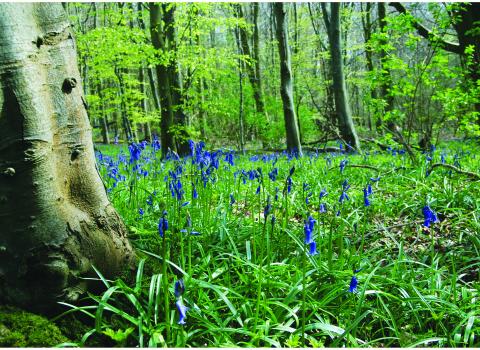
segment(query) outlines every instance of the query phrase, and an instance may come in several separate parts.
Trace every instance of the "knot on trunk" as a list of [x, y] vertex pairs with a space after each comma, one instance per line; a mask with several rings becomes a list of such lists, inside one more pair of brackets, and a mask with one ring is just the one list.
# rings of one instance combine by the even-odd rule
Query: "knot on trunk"
[[62, 86], [62, 91], [65, 93], [70, 94], [73, 88], [75, 88], [77, 84], [77, 82], [75, 78], [66, 78], [63, 83]]
[[16, 173], [14, 168], [9, 167], [8, 169], [7, 167], [3, 173], [5, 176], [9, 176], [11, 177], [15, 175], [15, 173]]

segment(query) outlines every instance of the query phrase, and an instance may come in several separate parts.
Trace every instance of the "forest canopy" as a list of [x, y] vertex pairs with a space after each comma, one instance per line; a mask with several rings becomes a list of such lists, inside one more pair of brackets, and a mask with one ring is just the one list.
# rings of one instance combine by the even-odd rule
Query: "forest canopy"
[[[242, 149], [279, 149], [285, 145], [285, 123], [281, 94], [281, 58], [278, 51], [277, 20], [274, 3], [165, 3], [157, 6], [152, 3], [65, 3], [76, 34], [80, 67], [91, 120], [95, 128], [96, 141], [105, 142], [151, 139], [155, 134], [169, 140], [167, 146], [182, 152], [188, 139], [202, 139], [215, 146], [230, 145]], [[301, 144], [308, 146], [319, 146], [330, 140], [353, 141], [344, 130], [342, 106], [337, 100], [337, 90], [344, 89], [345, 103], [355, 131], [363, 142], [372, 138], [383, 144], [394, 141], [426, 149], [440, 138], [474, 136], [480, 133], [478, 65], [479, 61], [479, 40], [478, 3], [343, 3], [339, 5], [340, 62], [343, 66], [344, 85], [335, 84], [337, 62], [333, 65], [331, 27], [333, 10], [328, 3], [285, 3], [283, 7], [291, 73], [292, 103]]]

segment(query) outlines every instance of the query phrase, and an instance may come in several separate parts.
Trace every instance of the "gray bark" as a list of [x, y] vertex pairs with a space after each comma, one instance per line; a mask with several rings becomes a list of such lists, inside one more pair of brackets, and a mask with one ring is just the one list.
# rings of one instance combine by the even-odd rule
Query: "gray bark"
[[332, 72], [334, 96], [336, 109], [340, 132], [343, 140], [356, 150], [360, 150], [360, 145], [353, 121], [351, 113], [345, 81], [344, 68], [342, 57], [342, 46], [340, 24], [340, 9], [341, 3], [330, 3], [330, 16], [326, 15], [325, 6], [324, 9], [324, 17], [329, 36]]
[[281, 84], [280, 89], [283, 105], [287, 145], [287, 149], [301, 154], [302, 150], [300, 140], [297, 119], [294, 107], [293, 96], [293, 80], [291, 68], [290, 53], [290, 49], [288, 43], [288, 33], [283, 3], [273, 3], [273, 7], [276, 21], [276, 35], [278, 43], [280, 62], [280, 70]]
[[60, 300], [74, 301], [87, 289], [86, 281], [79, 279], [92, 273], [92, 264], [110, 279], [121, 272], [132, 262], [132, 249], [127, 239], [125, 226], [109, 201], [95, 165], [91, 131], [83, 97], [74, 41], [65, 12], [60, 3], [0, 3], [0, 140], [0, 214], [2, 230], [0, 237], [0, 301], [12, 303], [33, 309], [49, 308]]

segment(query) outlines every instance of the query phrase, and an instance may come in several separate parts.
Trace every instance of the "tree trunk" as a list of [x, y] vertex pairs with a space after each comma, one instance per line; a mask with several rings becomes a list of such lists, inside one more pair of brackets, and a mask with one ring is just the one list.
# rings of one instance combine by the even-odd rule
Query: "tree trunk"
[[[140, 91], [143, 97], [141, 101], [141, 108], [145, 116], [147, 115], [148, 111], [147, 102], [147, 98], [145, 86], [145, 78], [144, 69], [145, 68], [141, 67], [139, 69], [139, 73]], [[147, 121], [143, 126], [143, 132], [144, 130], [143, 138], [148, 141], [150, 142], [152, 139], [150, 124], [151, 123]]]
[[188, 117], [183, 108], [184, 99], [183, 92], [182, 79], [176, 57], [177, 51], [175, 29], [175, 4], [169, 3], [163, 3], [162, 7], [164, 27], [165, 47], [166, 50], [173, 54], [168, 66], [167, 69], [169, 76], [172, 106], [174, 118], [174, 124], [177, 130], [175, 138], [176, 144], [176, 149], [179, 155], [185, 155], [189, 154], [190, 150], [188, 142], [189, 135], [188, 135], [186, 127], [188, 124]]
[[[391, 74], [390, 70], [387, 66], [386, 68], [387, 54], [383, 47], [387, 42], [382, 42], [381, 48], [379, 54], [382, 75], [380, 91], [381, 91], [381, 98], [386, 101], [384, 112], [389, 112], [393, 110], [394, 104], [394, 100], [393, 96], [389, 92], [388, 88], [392, 83], [391, 78]], [[380, 32], [385, 34], [386, 28], [386, 4], [379, 1], [378, 6], [378, 16]], [[382, 120], [380, 117], [377, 121], [377, 127], [382, 126]]]
[[291, 69], [290, 53], [288, 43], [288, 33], [283, 3], [278, 2], [273, 4], [273, 6], [276, 22], [276, 35], [278, 44], [280, 63], [280, 70], [281, 84], [280, 89], [283, 105], [287, 145], [287, 151], [294, 152], [302, 153], [296, 114], [295, 113], [293, 98], [293, 79]]
[[100, 81], [97, 87], [98, 95], [100, 99], [101, 111], [100, 124], [101, 122], [101, 129], [102, 139], [104, 144], [109, 144], [110, 142], [109, 135], [109, 131], [106, 113], [105, 112], [105, 105], [102, 86], [101, 82]]
[[[245, 64], [239, 56], [247, 54], [243, 50], [243, 48], [240, 37], [241, 36], [240, 32], [241, 30], [238, 26], [235, 30], [235, 36], [239, 55], [238, 62], [239, 89], [239, 139], [240, 151], [245, 155], [245, 137], [244, 114], [244, 106], [243, 83], [243, 72], [245, 68]], [[241, 9], [240, 5], [237, 5], [237, 15], [241, 15]], [[246, 42], [248, 46], [248, 41], [246, 41]]]
[[45, 310], [60, 300], [75, 301], [86, 289], [86, 281], [79, 279], [90, 274], [93, 265], [110, 279], [122, 272], [133, 260], [132, 249], [127, 239], [125, 226], [109, 201], [95, 164], [91, 130], [84, 102], [74, 42], [64, 9], [60, 3], [1, 3], [0, 8], [0, 140], [0, 216], [3, 223], [0, 238], [0, 298], [3, 302], [14, 303], [30, 309]]
[[351, 113], [345, 81], [342, 54], [341, 34], [340, 27], [340, 7], [341, 3], [330, 3], [330, 18], [326, 20], [326, 24], [329, 34], [329, 38], [332, 70], [333, 86], [336, 110], [339, 124], [340, 133], [344, 141], [356, 150], [360, 150], [360, 144], [354, 125]]
[[[365, 50], [366, 64], [368, 72], [374, 72], [373, 57], [373, 52], [370, 41], [371, 37], [372, 30], [371, 13], [372, 8], [371, 3], [366, 3], [366, 9], [363, 14], [363, 6], [361, 2], [362, 20], [362, 25], [364, 34]], [[367, 111], [367, 126], [370, 132], [372, 132], [372, 125], [371, 110], [370, 107]], [[377, 94], [376, 87], [375, 85], [371, 87], [370, 96], [372, 100], [377, 100]]]
[[[176, 152], [176, 143], [172, 128], [174, 124], [174, 118], [172, 98], [170, 87], [171, 85], [168, 67], [162, 64], [158, 64], [156, 67], [161, 109], [161, 136], [162, 156], [166, 155], [169, 149]], [[162, 25], [162, 19], [160, 5], [156, 3], [150, 3], [150, 26], [152, 42], [153, 45], [156, 50], [162, 51], [166, 50], [165, 40]]]
[[[245, 65], [250, 83], [252, 87], [254, 100], [255, 100], [256, 112], [260, 115], [266, 118], [264, 102], [261, 86], [259, 62], [258, 63], [259, 58], [258, 27], [254, 26], [254, 34], [253, 39], [254, 45], [253, 54], [250, 48], [248, 35], [245, 27], [238, 26], [239, 32], [242, 54], [251, 57], [256, 61], [254, 65], [249, 64]], [[240, 3], [235, 6], [237, 12], [238, 18], [245, 18], [241, 5]], [[258, 3], [254, 3], [254, 14], [256, 10], [256, 15], [258, 18]]]

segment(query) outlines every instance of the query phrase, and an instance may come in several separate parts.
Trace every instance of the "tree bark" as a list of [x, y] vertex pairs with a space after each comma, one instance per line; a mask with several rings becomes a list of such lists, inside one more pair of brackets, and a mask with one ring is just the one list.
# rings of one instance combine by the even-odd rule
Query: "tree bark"
[[[387, 53], [383, 47], [386, 43], [383, 39], [381, 43], [381, 48], [379, 52], [380, 63], [382, 75], [380, 90], [381, 92], [381, 98], [386, 101], [384, 112], [389, 112], [393, 110], [394, 106], [394, 98], [389, 91], [389, 87], [392, 83], [390, 68], [386, 67], [387, 65]], [[380, 32], [387, 36], [386, 30], [386, 7], [385, 3], [379, 2], [378, 5], [378, 16]], [[382, 120], [380, 117], [377, 121], [377, 127], [382, 126]]]
[[[363, 6], [361, 2], [362, 20], [362, 24], [364, 35], [365, 49], [366, 65], [369, 72], [374, 72], [373, 57], [373, 52], [370, 41], [371, 37], [372, 30], [371, 13], [372, 8], [371, 3], [366, 3], [366, 9], [363, 13]], [[370, 132], [372, 132], [372, 121], [371, 112], [369, 109], [367, 112], [367, 125]], [[376, 86], [373, 86], [370, 91], [370, 95], [373, 100], [377, 100], [377, 95]]]
[[[174, 115], [172, 105], [172, 97], [170, 89], [171, 84], [168, 67], [162, 64], [157, 64], [156, 69], [160, 99], [161, 113], [161, 136], [162, 156], [164, 157], [167, 153], [169, 149], [176, 152], [176, 143], [172, 128], [174, 124]], [[162, 51], [166, 50], [166, 46], [162, 24], [162, 19], [160, 5], [156, 3], [150, 3], [150, 26], [152, 42], [153, 45], [156, 50]]]
[[[140, 91], [143, 97], [141, 101], [141, 108], [144, 114], [147, 115], [148, 111], [147, 102], [147, 98], [145, 86], [145, 78], [144, 69], [145, 68], [141, 67], [139, 69], [139, 73]], [[147, 122], [143, 124], [143, 128], [144, 132], [143, 137], [146, 140], [150, 142], [152, 140], [152, 136], [151, 132], [150, 123], [148, 120]]]
[[298, 125], [294, 107], [293, 96], [293, 79], [291, 70], [290, 51], [288, 43], [288, 33], [283, 3], [278, 2], [273, 4], [273, 6], [276, 22], [276, 35], [278, 43], [279, 56], [280, 60], [280, 74], [281, 80], [280, 91], [282, 99], [286, 132], [287, 150], [291, 152], [297, 152], [301, 155], [302, 151], [300, 140]]
[[185, 155], [189, 154], [190, 150], [188, 143], [189, 136], [185, 127], [188, 125], [188, 116], [184, 111], [182, 106], [184, 102], [182, 79], [176, 57], [177, 52], [175, 28], [175, 4], [171, 3], [163, 3], [162, 7], [164, 27], [165, 49], [173, 55], [167, 67], [167, 70], [169, 77], [172, 104], [171, 106], [174, 117], [174, 125], [176, 126], [177, 132], [175, 139], [177, 152], [181, 155]]
[[87, 289], [86, 281], [79, 279], [91, 274], [93, 265], [109, 278], [119, 275], [133, 260], [132, 249], [128, 241], [125, 226], [108, 200], [104, 187], [95, 166], [91, 129], [85, 107], [74, 42], [64, 9], [60, 3], [1, 3], [0, 8], [0, 140], [0, 214], [2, 225], [0, 240], [0, 299], [4, 302], [17, 304], [30, 309], [44, 310], [53, 306], [58, 300], [74, 301]]
[[353, 149], [360, 150], [360, 145], [351, 114], [345, 80], [342, 56], [342, 49], [340, 23], [340, 7], [341, 3], [330, 3], [330, 17], [326, 16], [325, 20], [329, 38], [332, 70], [333, 86], [336, 108], [339, 125], [340, 133], [344, 141], [348, 143]]

